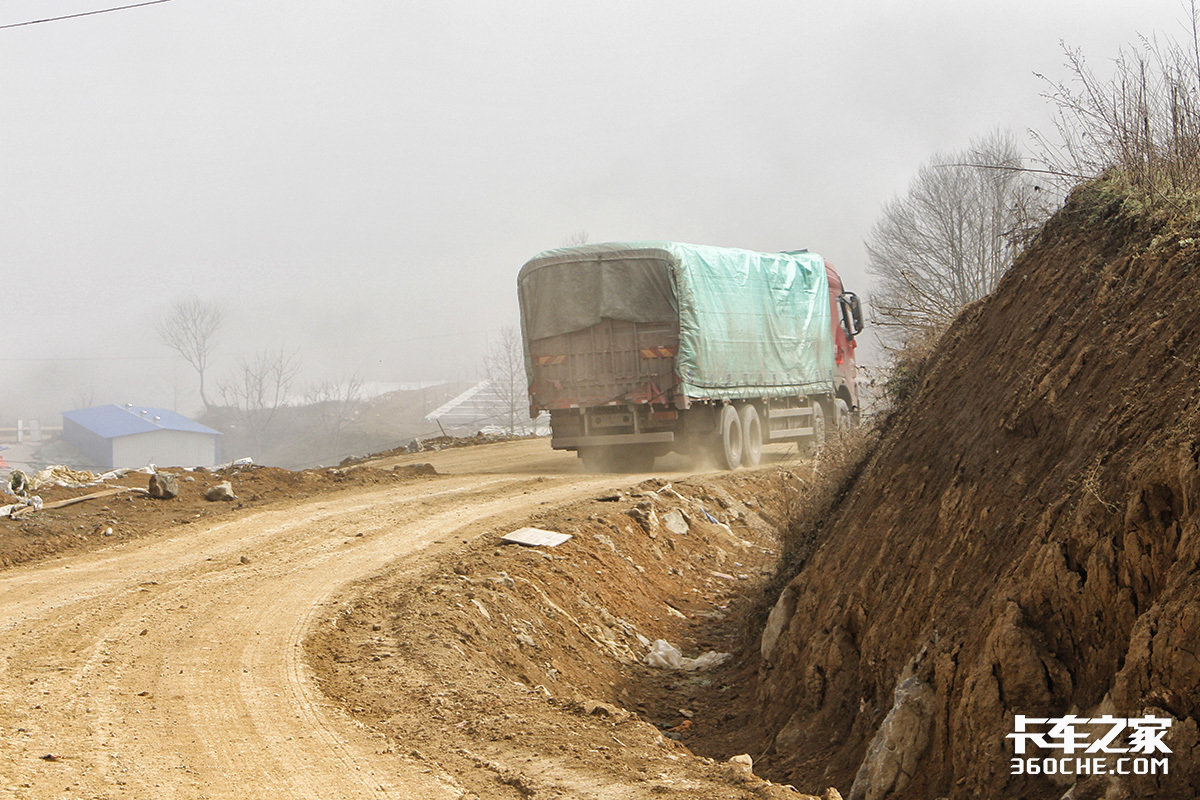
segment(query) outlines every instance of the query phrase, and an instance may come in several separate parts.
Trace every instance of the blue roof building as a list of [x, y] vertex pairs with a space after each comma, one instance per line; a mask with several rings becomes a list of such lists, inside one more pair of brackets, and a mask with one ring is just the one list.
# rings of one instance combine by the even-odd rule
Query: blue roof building
[[220, 432], [170, 410], [142, 406], [111, 404], [89, 408], [63, 412], [63, 440], [80, 450], [94, 462], [86, 466], [95, 468], [142, 467], [150, 463], [160, 466], [213, 466], [219, 463], [219, 442]]

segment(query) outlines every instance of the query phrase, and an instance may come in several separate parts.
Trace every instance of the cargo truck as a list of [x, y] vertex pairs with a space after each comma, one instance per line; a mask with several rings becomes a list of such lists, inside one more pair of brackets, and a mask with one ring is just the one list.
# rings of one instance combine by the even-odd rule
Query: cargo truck
[[858, 420], [859, 407], [855, 373], [855, 338], [863, 328], [860, 303], [821, 256], [807, 251], [771, 253], [669, 242], [590, 244], [544, 251], [523, 265], [517, 280], [531, 416], [549, 411], [553, 448], [577, 452], [588, 470], [650, 470], [656, 457], [673, 451], [687, 454], [710, 453], [727, 469], [759, 464], [764, 443], [796, 442], [809, 449], [822, 444], [828, 431], [848, 427]]

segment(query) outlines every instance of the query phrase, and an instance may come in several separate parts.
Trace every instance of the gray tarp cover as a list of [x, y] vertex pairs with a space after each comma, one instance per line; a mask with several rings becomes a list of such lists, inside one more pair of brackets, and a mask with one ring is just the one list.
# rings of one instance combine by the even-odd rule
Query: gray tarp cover
[[628, 246], [609, 244], [546, 251], [525, 265], [517, 279], [525, 341], [542, 339], [592, 327], [604, 318], [636, 322], [677, 322], [678, 314], [671, 274], [672, 257], [668, 252], [655, 248], [632, 249]]
[[833, 346], [828, 285], [823, 258], [813, 253], [769, 253], [668, 242], [602, 244], [545, 251], [524, 266], [517, 280], [528, 369], [528, 342], [590, 327], [605, 318], [638, 322], [674, 322], [679, 326], [679, 350], [675, 364], [681, 380], [679, 390], [692, 397], [709, 398], [786, 395], [829, 390], [833, 373]]

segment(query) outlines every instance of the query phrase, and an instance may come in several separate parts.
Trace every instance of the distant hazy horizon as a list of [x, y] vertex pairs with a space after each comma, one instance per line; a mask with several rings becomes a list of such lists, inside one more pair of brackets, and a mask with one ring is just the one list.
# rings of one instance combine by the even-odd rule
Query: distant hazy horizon
[[[91, 402], [132, 402], [196, 412], [195, 377], [157, 338], [153, 326], [175, 300], [190, 294], [219, 302], [227, 313], [208, 379], [211, 388], [254, 352], [284, 347], [302, 360], [302, 382], [357, 375], [369, 381], [473, 380], [490, 336], [516, 321], [515, 274], [527, 258], [585, 232], [590, 241], [664, 239], [767, 250], [811, 248], [838, 265], [848, 288], [870, 298], [863, 243], [884, 202], [904, 190], [921, 162], [999, 127], [1048, 129], [1051, 116], [1035, 71], [1064, 78], [1060, 40], [1083, 49], [1097, 72], [1139, 33], [1179, 33], [1179, 2], [860, 3], [856, 4], [661, 2], [479, 4], [175, 0], [152, 7], [0, 31], [5, 116], [0, 121], [5, 292], [0, 427]], [[98, 8], [80, 0], [18, 0], [5, 5], [0, 24]]]

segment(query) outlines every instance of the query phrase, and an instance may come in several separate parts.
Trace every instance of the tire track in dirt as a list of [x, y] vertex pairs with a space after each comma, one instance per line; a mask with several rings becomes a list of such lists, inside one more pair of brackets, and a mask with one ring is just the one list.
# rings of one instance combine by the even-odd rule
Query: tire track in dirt
[[454, 780], [422, 762], [384, 752], [384, 743], [322, 697], [304, 662], [301, 641], [329, 601], [350, 584], [405, 561], [405, 569], [419, 569], [422, 560], [492, 526], [523, 518], [539, 505], [564, 502], [632, 481], [631, 476], [519, 477], [451, 476], [394, 487], [325, 496], [205, 527], [188, 526], [131, 545], [13, 570], [0, 577], [0, 788], [18, 797], [96, 796], [111, 797], [457, 797]]

